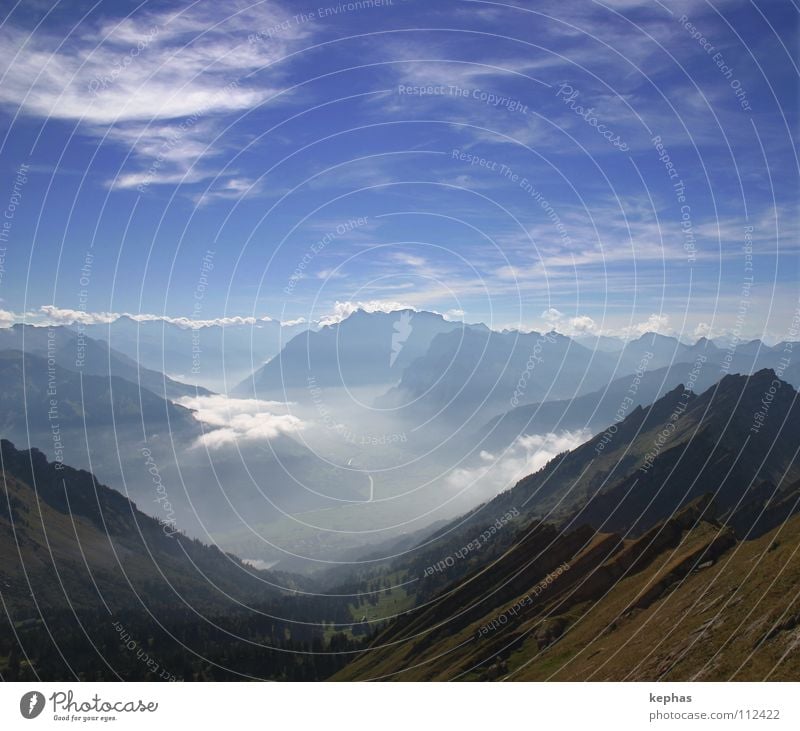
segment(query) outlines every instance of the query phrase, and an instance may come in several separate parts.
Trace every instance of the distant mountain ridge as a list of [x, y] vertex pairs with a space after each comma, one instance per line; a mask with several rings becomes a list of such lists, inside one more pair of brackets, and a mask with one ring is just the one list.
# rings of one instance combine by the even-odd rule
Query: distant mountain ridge
[[109, 347], [107, 343], [63, 326], [38, 326], [17, 324], [9, 328], [0, 328], [0, 350], [20, 350], [46, 359], [52, 357], [61, 368], [90, 375], [105, 376], [116, 376], [138, 385], [162, 397], [171, 399], [186, 396], [206, 395], [210, 393], [207, 389], [188, 385], [177, 381], [159, 372], [142, 366], [135, 360]]
[[[694, 372], [694, 390], [699, 393], [712, 386], [722, 375], [717, 364], [697, 359], [693, 362], [681, 362], [670, 366], [646, 370], [638, 368], [631, 373], [617, 378], [598, 391], [568, 399], [520, 406], [488, 421], [478, 432], [485, 440], [481, 445], [488, 449], [499, 449], [512, 443], [517, 437], [528, 434], [541, 434], [565, 430], [588, 429], [596, 431], [623, 419], [635, 406], [645, 406], [657, 400], [669, 391], [682, 384]], [[795, 387], [800, 387], [797, 370], [793, 369], [783, 373], [786, 380]], [[774, 353], [770, 358], [774, 362], [778, 357]]]
[[[721, 520], [731, 517], [747, 503], [754, 511], [753, 498], [761, 494], [760, 507], [789, 498], [782, 490], [800, 479], [799, 443], [791, 437], [800, 433], [800, 404], [795, 388], [777, 378], [773, 370], [765, 369], [750, 376], [726, 376], [699, 395], [680, 385], [646, 408], [637, 405], [622, 422], [612, 424], [583, 445], [552, 460], [544, 469], [521, 480], [516, 486], [488, 503], [493, 512], [524, 503], [527, 514], [572, 524], [586, 522], [599, 528], [642, 532], [703, 493], [714, 494], [714, 516]], [[776, 383], [780, 393], [761, 422], [764, 400]]]
[[[689, 346], [672, 337], [649, 333], [627, 343], [617, 351], [585, 347], [575, 340], [556, 333], [530, 333], [479, 331], [465, 327], [462, 338], [453, 333], [436, 336], [426, 354], [405, 369], [399, 384], [376, 402], [383, 407], [415, 402], [410, 416], [420, 419], [436, 415], [450, 422], [459, 422], [476, 416], [478, 421], [485, 421], [523, 405], [561, 400], [565, 402], [607, 389], [610, 382], [620, 383], [631, 374], [669, 368], [681, 369], [680, 364], [691, 364], [701, 358], [709, 370], [712, 364], [718, 366], [716, 379], [725, 373], [749, 373], [766, 367], [777, 368], [786, 352], [786, 347], [769, 348], [758, 341], [744, 344], [741, 349], [722, 350], [704, 337]], [[783, 376], [800, 387], [800, 371], [795, 364]]]
[[[478, 423], [522, 405], [576, 398], [604, 388], [609, 383], [642, 369], [649, 371], [675, 367], [701, 357], [725, 368], [721, 373], [751, 372], [766, 367], [777, 367], [786, 344], [770, 347], [758, 340], [737, 343], [736, 347], [721, 347], [703, 336], [688, 345], [675, 337], [649, 332], [630, 340], [610, 336], [580, 335], [569, 337], [554, 331], [546, 333], [511, 330], [495, 331], [482, 324], [451, 322], [436, 313], [406, 309], [388, 312], [357, 310], [343, 320], [316, 330], [309, 328], [288, 340], [276, 355], [229, 391], [236, 396], [307, 400], [309, 388], [357, 388], [363, 386], [388, 386], [388, 390], [374, 401], [376, 408], [392, 410], [398, 418], [419, 422], [433, 416], [456, 422], [475, 417]], [[800, 368], [794, 366], [784, 375], [800, 386]]]
[[4, 434], [49, 431], [54, 423], [64, 428], [139, 426], [144, 434], [151, 428], [165, 429], [170, 428], [178, 432], [188, 431], [195, 437], [202, 433], [190, 410], [169, 401], [119, 376], [81, 375], [37, 355], [13, 350], [0, 350], [0, 426]]
[[539, 333], [497, 332], [465, 326], [459, 330], [438, 335], [432, 342], [428, 351], [405, 369], [399, 383], [377, 402], [381, 407], [394, 407], [415, 402], [414, 411], [422, 416], [438, 415], [448, 420], [461, 421], [483, 414], [488, 415], [505, 411], [519, 404], [544, 399], [562, 399], [596, 390], [606, 383], [613, 369], [614, 355], [599, 351], [593, 351], [558, 333]]
[[354, 388], [362, 386], [387, 385], [399, 380], [404, 369], [426, 352], [433, 338], [437, 335], [461, 328], [460, 323], [445, 320], [443, 316], [429, 312], [409, 310], [399, 310], [387, 313], [358, 310], [341, 322], [323, 327], [316, 331], [308, 330], [292, 338], [277, 355], [234, 389], [234, 393], [241, 396], [254, 395], [279, 397], [288, 390], [299, 399], [310, 385], [329, 388]]
[[216, 391], [232, 388], [256, 368], [275, 355], [296, 335], [308, 329], [308, 324], [302, 323], [287, 325], [276, 320], [260, 319], [252, 323], [208, 324], [185, 326], [162, 319], [140, 321], [122, 315], [112, 323], [87, 325], [84, 329], [87, 335], [107, 343], [111, 347], [137, 361], [148, 368], [164, 372], [183, 382], [201, 385]]

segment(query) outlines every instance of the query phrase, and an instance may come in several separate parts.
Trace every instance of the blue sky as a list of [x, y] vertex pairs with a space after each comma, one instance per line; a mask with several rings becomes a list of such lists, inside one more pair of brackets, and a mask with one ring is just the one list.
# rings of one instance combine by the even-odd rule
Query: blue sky
[[[378, 309], [409, 305], [493, 325], [630, 335], [652, 328], [686, 337], [730, 334], [781, 340], [791, 332], [800, 294], [798, 235], [798, 8], [791, 2], [466, 2], [298, 2], [228, 3], [20, 2], [3, 18], [0, 99], [2, 120], [0, 206], [14, 205], [1, 252], [0, 321], [53, 319], [62, 322], [120, 312], [201, 319], [268, 316], [286, 321], [348, 312], [357, 301]], [[204, 273], [203, 298], [195, 297]]]

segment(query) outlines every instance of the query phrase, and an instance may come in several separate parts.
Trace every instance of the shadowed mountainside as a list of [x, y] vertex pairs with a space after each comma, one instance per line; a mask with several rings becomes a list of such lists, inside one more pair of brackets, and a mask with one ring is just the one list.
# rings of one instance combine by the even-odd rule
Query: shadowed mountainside
[[131, 358], [109, 347], [107, 343], [76, 332], [64, 326], [45, 327], [16, 324], [11, 327], [0, 329], [0, 350], [20, 350], [44, 359], [53, 358], [59, 367], [88, 375], [122, 378], [167, 399], [210, 394], [206, 389], [181, 383], [157, 371], [146, 368]]
[[92, 473], [49, 462], [39, 450], [19, 451], [6, 439], [0, 442], [4, 493], [0, 510], [3, 600], [7, 609], [34, 613], [34, 602], [50, 610], [60, 607], [87, 609], [103, 605], [118, 607], [170, 605], [184, 600], [195, 606], [218, 609], [231, 606], [232, 596], [243, 600], [277, 595], [270, 576], [246, 566], [234, 557], [174, 531], [174, 527], [146, 515], [119, 492], [97, 483]]

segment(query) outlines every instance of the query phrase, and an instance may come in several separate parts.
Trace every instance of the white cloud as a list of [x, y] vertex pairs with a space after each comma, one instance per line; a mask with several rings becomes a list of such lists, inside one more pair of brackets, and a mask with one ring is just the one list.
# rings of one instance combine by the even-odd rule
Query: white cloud
[[539, 435], [525, 435], [518, 437], [512, 445], [501, 455], [495, 455], [485, 451], [480, 452], [481, 464], [474, 467], [458, 468], [452, 471], [446, 479], [446, 485], [453, 489], [468, 490], [472, 497], [477, 496], [480, 500], [490, 499], [501, 492], [514, 486], [520, 479], [539, 470], [558, 454], [575, 448], [586, 441], [591, 437], [591, 432], [586, 429]]
[[161, 321], [178, 326], [184, 329], [191, 329], [217, 326], [222, 327], [244, 325], [254, 326], [261, 322], [272, 322], [273, 320], [267, 316], [259, 318], [248, 316], [234, 316], [206, 319], [194, 319], [186, 317], [178, 317], [162, 316], [147, 314], [126, 314], [126, 316], [138, 322], [152, 322]]
[[409, 267], [413, 269], [424, 269], [429, 267], [429, 263], [425, 258], [403, 252], [399, 252], [391, 256], [392, 260]]
[[322, 280], [342, 279], [346, 276], [341, 270], [337, 269], [324, 269], [316, 272], [316, 278]]
[[181, 11], [141, 12], [116, 24], [111, 21], [100, 27], [85, 27], [68, 40], [38, 32], [33, 36], [18, 28], [3, 27], [5, 72], [0, 101], [16, 104], [29, 114], [102, 124], [139, 120], [147, 121], [176, 119], [195, 114], [248, 109], [264, 98], [268, 90], [244, 84], [233, 86], [229, 83], [282, 57], [288, 51], [287, 39], [271, 39], [269, 43], [248, 43], [246, 32], [284, 16], [271, 2], [220, 15], [210, 4], [195, 4]]
[[560, 325], [564, 317], [564, 314], [555, 308], [552, 307], [542, 312], [541, 317], [551, 330]]
[[647, 320], [631, 327], [629, 331], [629, 336], [643, 335], [647, 333], [656, 333], [662, 335], [674, 335], [676, 331], [671, 327], [669, 315], [663, 314], [658, 314], [654, 313], [649, 316]]
[[[38, 325], [61, 325], [68, 326], [78, 324], [93, 325], [114, 323], [121, 318], [128, 318], [140, 323], [165, 322], [186, 329], [212, 327], [257, 326], [261, 323], [277, 322], [273, 318], [266, 316], [229, 316], [216, 318], [200, 319], [178, 316], [159, 315], [147, 313], [135, 313], [93, 312], [45, 305], [36, 310], [21, 315], [7, 311], [0, 311], [0, 326], [6, 326], [19, 322]], [[306, 323], [304, 318], [279, 323], [284, 327], [292, 327]]]
[[570, 323], [574, 334], [592, 334], [596, 332], [597, 326], [595, 322], [591, 317], [585, 315], [571, 318]]
[[579, 335], [596, 334], [598, 333], [597, 325], [593, 319], [587, 315], [580, 315], [572, 317], [568, 317], [556, 308], [550, 307], [541, 314], [541, 318], [545, 323], [549, 330], [558, 332], [571, 337]]
[[0, 310], [0, 327], [8, 327], [14, 324], [17, 320], [17, 316], [12, 312], [4, 310]]
[[96, 324], [107, 324], [120, 318], [120, 314], [107, 312], [90, 312], [65, 308], [60, 308], [49, 305], [44, 305], [39, 308], [43, 320], [42, 324], [68, 325], [75, 324], [93, 325]]
[[[82, 24], [66, 37], [38, 30], [35, 34], [7, 23], [0, 28], [0, 42], [5, 50], [0, 60], [0, 103], [17, 108], [30, 116], [78, 121], [84, 133], [117, 141], [133, 151], [133, 168], [122, 171], [110, 184], [117, 188], [130, 188], [146, 183], [195, 182], [217, 174], [203, 163], [220, 151], [209, 146], [218, 134], [218, 115], [250, 110], [276, 94], [279, 70], [270, 69], [268, 85], [258, 73], [292, 52], [310, 29], [290, 23], [288, 32], [257, 41], [247, 39], [251, 33], [280, 25], [293, 16], [273, 3], [248, 4], [235, 2], [222, 7], [213, 3], [194, 3], [180, 10], [142, 11], [121, 20]], [[241, 195], [242, 181], [234, 176], [211, 196]], [[160, 164], [155, 172], [151, 166], [157, 159]]]
[[708, 323], [704, 322], [700, 322], [695, 328], [693, 332], [694, 337], [698, 339], [704, 337], [708, 338], [711, 334], [711, 327]]
[[443, 319], [450, 321], [463, 321], [466, 313], [463, 309], [456, 309], [448, 309], [443, 315]]
[[305, 428], [306, 424], [299, 418], [287, 412], [288, 404], [254, 399], [240, 399], [230, 398], [220, 395], [199, 397], [184, 397], [176, 402], [181, 405], [194, 410], [195, 419], [213, 428], [198, 439], [197, 445], [214, 449], [237, 443], [271, 440], [282, 434], [292, 434]]
[[214, 186], [195, 197], [195, 201], [198, 206], [203, 206], [215, 200], [241, 200], [255, 196], [261, 192], [262, 186], [260, 182], [249, 178], [238, 177], [222, 180], [220, 184]]
[[[572, 318], [570, 331], [564, 333], [572, 336], [587, 334], [621, 338], [625, 340], [633, 340], [649, 333], [655, 333], [660, 335], [676, 337], [679, 335], [671, 324], [670, 317], [665, 314], [651, 313], [647, 319], [641, 322], [617, 328], [598, 328], [592, 318], [586, 317], [586, 323], [577, 323], [576, 320], [583, 320], [583, 317]], [[701, 323], [697, 327], [696, 333], [706, 327]], [[580, 327], [585, 325], [586, 329], [581, 330]]]

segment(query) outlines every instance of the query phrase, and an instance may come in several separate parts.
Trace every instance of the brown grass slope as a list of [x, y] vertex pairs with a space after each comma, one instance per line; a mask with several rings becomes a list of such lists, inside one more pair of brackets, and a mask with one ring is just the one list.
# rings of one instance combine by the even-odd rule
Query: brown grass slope
[[[635, 540], [581, 530], [555, 540], [548, 552], [558, 554], [557, 559], [509, 554], [490, 570], [478, 572], [408, 621], [395, 623], [376, 639], [371, 650], [334, 676], [338, 680], [392, 679], [397, 680], [762, 680], [800, 679], [800, 600], [800, 515], [754, 541], [737, 541], [731, 530], [707, 518], [710, 501], [703, 497]], [[552, 566], [555, 559], [565, 560], [570, 568], [555, 577]], [[549, 573], [552, 580], [535, 593]]]

